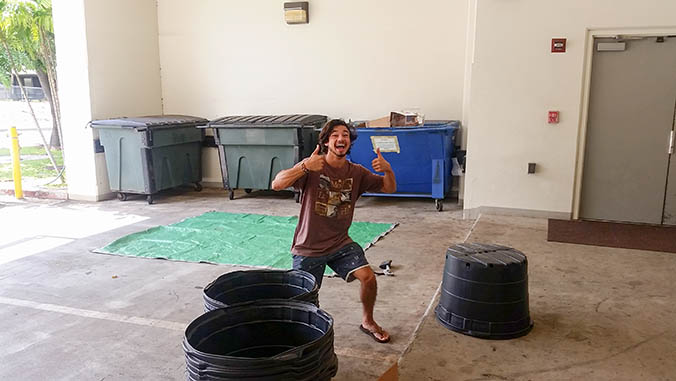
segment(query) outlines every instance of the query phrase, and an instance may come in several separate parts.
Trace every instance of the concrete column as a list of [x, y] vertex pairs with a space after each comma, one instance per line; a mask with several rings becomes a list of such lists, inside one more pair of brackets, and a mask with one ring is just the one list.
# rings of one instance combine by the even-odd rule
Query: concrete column
[[86, 126], [90, 120], [101, 119], [123, 116], [162, 115], [162, 103], [156, 1], [152, 0], [53, 0], [53, 12], [57, 57], [58, 86], [61, 105], [65, 160], [69, 197], [73, 199], [96, 201], [112, 197], [109, 186], [104, 154], [95, 152], [94, 147], [98, 134]]

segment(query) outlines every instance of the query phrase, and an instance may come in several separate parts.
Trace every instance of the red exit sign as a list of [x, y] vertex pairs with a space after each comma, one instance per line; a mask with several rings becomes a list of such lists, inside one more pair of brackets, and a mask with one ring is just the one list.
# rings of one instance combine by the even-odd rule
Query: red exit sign
[[551, 42], [551, 52], [554, 53], [565, 53], [566, 51], [566, 38], [553, 38]]
[[548, 123], [551, 124], [555, 124], [559, 123], [559, 111], [548, 111]]

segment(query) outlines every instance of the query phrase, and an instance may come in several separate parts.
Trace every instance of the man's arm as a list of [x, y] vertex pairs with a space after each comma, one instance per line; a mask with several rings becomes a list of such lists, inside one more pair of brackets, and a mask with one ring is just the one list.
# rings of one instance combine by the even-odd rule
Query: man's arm
[[385, 171], [384, 175], [382, 192], [387, 193], [394, 193], [396, 190], [396, 181], [394, 173], [391, 169], [387, 171]]
[[310, 171], [318, 171], [322, 169], [324, 164], [324, 160], [323, 156], [319, 155], [319, 144], [309, 158], [298, 163], [291, 168], [280, 171], [276, 176], [272, 183], [272, 189], [277, 191], [285, 189], [293, 185], [297, 180], [301, 178]]
[[272, 189], [277, 191], [285, 189], [291, 186], [299, 179], [306, 174], [302, 167], [303, 162], [299, 162], [294, 166], [288, 169], [280, 171], [276, 176], [272, 183]]
[[396, 179], [394, 173], [391, 168], [391, 165], [384, 158], [380, 152], [379, 148], [376, 149], [377, 156], [372, 162], [372, 166], [375, 171], [384, 173], [383, 182], [383, 186], [381, 191], [385, 193], [392, 193], [396, 191]]

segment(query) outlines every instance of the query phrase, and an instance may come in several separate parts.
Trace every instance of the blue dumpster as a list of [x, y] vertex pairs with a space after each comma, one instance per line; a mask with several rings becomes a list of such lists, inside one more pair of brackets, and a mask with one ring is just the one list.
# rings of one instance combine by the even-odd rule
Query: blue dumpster
[[433, 198], [438, 211], [443, 210], [443, 200], [450, 191], [452, 183], [451, 171], [456, 132], [459, 128], [459, 121], [430, 121], [421, 126], [409, 127], [357, 128], [358, 138], [354, 143], [349, 158], [352, 162], [360, 164], [372, 171], [371, 163], [375, 156], [375, 148], [380, 147], [384, 158], [390, 163], [395, 173], [397, 182], [397, 192], [392, 194], [374, 193], [367, 193], [366, 196], [417, 197]]

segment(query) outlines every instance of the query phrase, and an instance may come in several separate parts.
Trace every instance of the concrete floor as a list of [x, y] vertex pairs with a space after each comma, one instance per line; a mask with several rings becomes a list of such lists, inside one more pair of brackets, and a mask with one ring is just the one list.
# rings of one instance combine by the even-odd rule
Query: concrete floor
[[676, 321], [674, 317], [676, 299], [672, 287], [676, 279], [676, 254], [596, 247], [546, 242], [547, 228], [546, 220], [540, 219], [491, 216], [482, 215], [467, 240], [471, 242], [495, 242], [519, 249], [528, 256], [529, 274], [530, 313], [535, 326], [527, 336], [505, 341], [483, 340], [455, 333], [444, 328], [436, 321], [433, 311], [425, 317], [413, 343], [399, 363], [400, 379], [406, 380], [676, 380]]
[[[391, 344], [379, 345], [358, 330], [361, 312], [357, 283], [348, 284], [337, 278], [325, 278], [320, 296], [322, 307], [335, 318], [335, 349], [340, 361], [336, 380], [375, 380], [398, 360], [401, 380], [451, 380], [628, 379], [671, 379], [676, 372], [674, 361], [676, 322], [672, 321], [675, 297], [668, 287], [676, 280], [676, 255], [672, 254], [550, 243], [546, 242], [546, 219], [482, 216], [477, 220], [463, 220], [461, 211], [447, 200], [444, 213], [437, 213], [432, 202], [424, 199], [362, 198], [356, 208], [355, 221], [397, 222], [401, 225], [365, 253], [373, 264], [392, 258], [396, 277], [380, 277], [376, 318], [393, 336]], [[219, 275], [242, 267], [178, 262], [95, 254], [90, 251], [126, 234], [163, 224], [168, 224], [212, 210], [296, 216], [299, 207], [288, 195], [257, 192], [229, 201], [223, 190], [207, 189], [202, 192], [169, 192], [150, 207], [140, 198], [121, 203], [117, 200], [95, 203], [43, 201], [18, 202], [0, 197], [0, 339], [0, 380], [153, 380], [184, 379], [184, 360], [181, 342], [185, 326], [203, 311], [201, 288]], [[528, 336], [508, 341], [486, 341], [448, 331], [436, 322], [433, 314], [447, 246], [464, 241], [501, 243], [523, 251], [529, 257], [530, 311], [536, 326]]]

